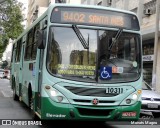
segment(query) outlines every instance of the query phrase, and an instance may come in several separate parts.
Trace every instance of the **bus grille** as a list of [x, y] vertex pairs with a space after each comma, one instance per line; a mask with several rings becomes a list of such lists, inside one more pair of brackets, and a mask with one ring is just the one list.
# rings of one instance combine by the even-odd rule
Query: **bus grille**
[[87, 116], [106, 116], [110, 115], [110, 113], [114, 110], [112, 109], [91, 109], [81, 108], [77, 108], [80, 115]]
[[[74, 103], [75, 102], [87, 103], [91, 103], [93, 101], [89, 100], [83, 100], [77, 99], [73, 99]], [[108, 101], [102, 100], [100, 100], [99, 103], [115, 103], [115, 101], [110, 101], [106, 100]]]
[[92, 88], [82, 87], [78, 87], [64, 86], [66, 89], [77, 95], [85, 96], [89, 96], [104, 97], [112, 97], [117, 95], [119, 94], [111, 93], [113, 94], [108, 94], [106, 93], [106, 89], [104, 88]]

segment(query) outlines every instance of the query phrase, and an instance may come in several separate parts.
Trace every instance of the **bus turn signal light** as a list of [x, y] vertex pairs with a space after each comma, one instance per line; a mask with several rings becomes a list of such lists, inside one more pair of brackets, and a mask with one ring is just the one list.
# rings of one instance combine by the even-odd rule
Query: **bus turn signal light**
[[137, 93], [140, 94], [142, 93], [142, 90], [138, 90]]

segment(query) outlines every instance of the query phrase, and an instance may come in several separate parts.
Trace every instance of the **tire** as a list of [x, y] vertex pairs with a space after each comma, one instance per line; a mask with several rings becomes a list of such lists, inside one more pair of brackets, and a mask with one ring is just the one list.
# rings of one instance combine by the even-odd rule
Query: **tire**
[[28, 97], [29, 107], [32, 111], [33, 109], [33, 105], [32, 92], [31, 88], [29, 88], [28, 93]]
[[34, 105], [33, 104], [32, 91], [31, 87], [29, 87], [28, 94], [28, 99], [29, 105], [29, 109], [31, 109], [31, 113], [33, 121], [34, 120], [39, 120], [39, 118], [34, 111], [34, 107], [33, 109]]
[[14, 81], [13, 92], [13, 98], [15, 101], [19, 101], [19, 98], [17, 94], [16, 93], [16, 88], [15, 83]]
[[155, 118], [159, 118], [160, 117], [160, 113], [152, 112], [152, 114], [154, 117]]
[[32, 119], [35, 120], [40, 120], [40, 119], [36, 114], [33, 109], [32, 114]]

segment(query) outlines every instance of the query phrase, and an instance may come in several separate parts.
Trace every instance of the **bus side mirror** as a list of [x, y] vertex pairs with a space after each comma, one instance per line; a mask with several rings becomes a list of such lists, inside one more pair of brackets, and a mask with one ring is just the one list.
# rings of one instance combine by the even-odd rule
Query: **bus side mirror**
[[43, 31], [41, 30], [37, 30], [36, 36], [37, 34], [36, 39], [37, 37], [37, 47], [40, 49], [44, 49], [45, 47], [45, 45], [43, 39]]

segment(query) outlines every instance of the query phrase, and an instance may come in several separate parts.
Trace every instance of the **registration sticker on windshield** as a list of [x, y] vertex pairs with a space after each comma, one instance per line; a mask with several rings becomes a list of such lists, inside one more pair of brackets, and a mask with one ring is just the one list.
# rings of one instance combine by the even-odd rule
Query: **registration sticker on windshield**
[[119, 67], [113, 66], [112, 69], [112, 73], [123, 73], [123, 67]]

